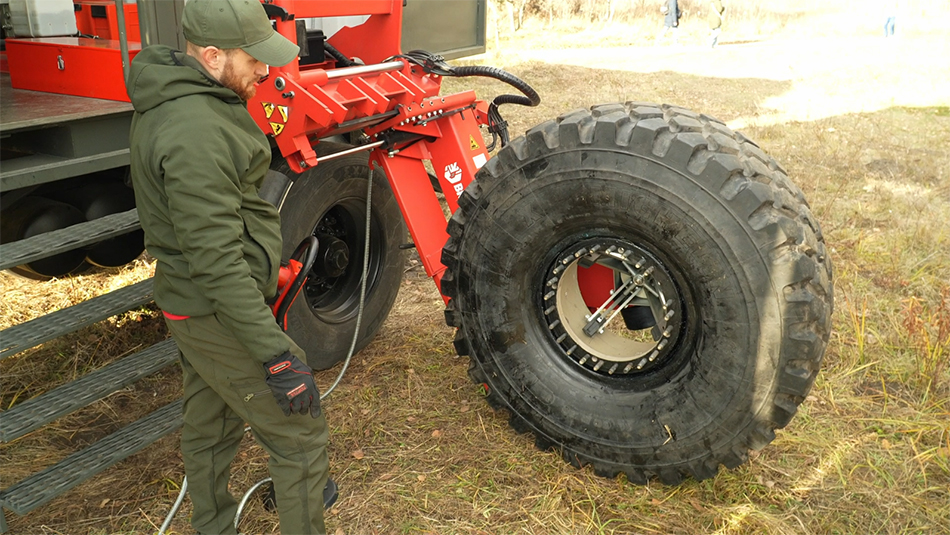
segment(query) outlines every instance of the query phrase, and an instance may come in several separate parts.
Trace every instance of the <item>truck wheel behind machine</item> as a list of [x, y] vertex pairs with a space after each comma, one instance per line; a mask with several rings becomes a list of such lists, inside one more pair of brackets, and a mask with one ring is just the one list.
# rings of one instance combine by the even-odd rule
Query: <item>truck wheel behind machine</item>
[[447, 323], [457, 328], [456, 349], [471, 358], [470, 377], [483, 388], [491, 405], [508, 410], [513, 428], [534, 433], [538, 447], [556, 449], [574, 466], [591, 465], [597, 474], [612, 477], [623, 471], [632, 482], [645, 483], [653, 476], [670, 485], [690, 476], [701, 480], [715, 475], [721, 463], [732, 468], [746, 461], [749, 449], [759, 449], [774, 439], [774, 429], [786, 426], [812, 386], [829, 336], [832, 307], [831, 267], [820, 231], [803, 196], [778, 165], [754, 144], [716, 120], [674, 107], [630, 102], [576, 111], [533, 128], [493, 157], [460, 198], [460, 207], [451, 220], [442, 262], [448, 267], [441, 288], [451, 300], [446, 310]]
[[[359, 304], [365, 234], [366, 196], [369, 171], [367, 154], [361, 153], [326, 161], [299, 175], [294, 175], [285, 161], [275, 161], [277, 170], [295, 179], [281, 209], [281, 228], [285, 258], [289, 257], [295, 245], [308, 235], [316, 236], [319, 242], [319, 254], [308, 281], [288, 314], [288, 333], [307, 352], [308, 364], [315, 369], [327, 369], [346, 358], [354, 333]], [[370, 252], [364, 309], [356, 352], [366, 346], [380, 329], [394, 303], [404, 272], [404, 252], [399, 248], [407, 239], [407, 232], [397, 203], [384, 174], [379, 170], [373, 174], [373, 191], [370, 230]], [[320, 151], [336, 152], [350, 147], [322, 141], [318, 146]]]
[[[27, 196], [2, 216], [3, 220], [0, 226], [0, 242], [7, 243], [32, 237], [78, 224], [85, 221], [83, 214], [79, 209], [66, 203], [39, 196]], [[11, 268], [10, 271], [25, 278], [42, 281], [78, 273], [87, 270], [90, 266], [84, 262], [87, 252], [81, 248], [77, 248]]]

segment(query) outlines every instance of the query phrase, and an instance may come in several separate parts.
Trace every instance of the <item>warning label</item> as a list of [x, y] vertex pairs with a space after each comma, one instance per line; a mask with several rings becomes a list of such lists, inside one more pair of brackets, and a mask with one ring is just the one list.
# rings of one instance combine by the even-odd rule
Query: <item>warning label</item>
[[472, 151], [474, 151], [480, 149], [480, 146], [476, 140], [473, 135], [470, 135], [470, 147]]
[[284, 124], [273, 122], [269, 123], [273, 131], [275, 136], [279, 135], [283, 130], [286, 126]]
[[[275, 105], [273, 103], [263, 102], [262, 103], [266, 118], [270, 119], [275, 109]], [[285, 121], [286, 123], [286, 118]]]

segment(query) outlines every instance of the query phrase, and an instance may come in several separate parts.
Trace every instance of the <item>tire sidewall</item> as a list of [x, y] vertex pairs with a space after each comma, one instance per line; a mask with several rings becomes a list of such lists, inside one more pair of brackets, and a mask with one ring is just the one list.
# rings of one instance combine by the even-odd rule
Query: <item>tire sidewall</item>
[[[458, 257], [477, 259], [459, 270], [459, 296], [474, 296], [474, 302], [459, 301], [461, 310], [493, 310], [499, 313], [480, 315], [477, 328], [465, 330], [480, 368], [517, 415], [535, 415], [528, 424], [555, 442], [586, 457], [609, 463], [680, 462], [708, 454], [709, 449], [725, 448], [740, 430], [747, 428], [764, 405], [775, 382], [775, 363], [750, 358], [750, 354], [775, 359], [781, 347], [781, 321], [769, 315], [779, 307], [774, 289], [755, 287], [753, 281], [770, 281], [768, 264], [750, 231], [719, 197], [702, 187], [711, 180], [700, 180], [651, 154], [587, 147], [563, 147], [530, 160], [496, 181], [497, 187], [481, 196], [491, 198], [487, 209], [470, 214]], [[556, 237], [599, 235], [630, 239], [648, 246], [662, 262], [674, 269], [681, 292], [693, 308], [677, 353], [684, 361], [663, 383], [644, 388], [616, 388], [624, 381], [593, 376], [565, 358], [551, 356], [564, 352], [554, 344], [540, 315], [540, 295], [547, 268], [560, 247]]]

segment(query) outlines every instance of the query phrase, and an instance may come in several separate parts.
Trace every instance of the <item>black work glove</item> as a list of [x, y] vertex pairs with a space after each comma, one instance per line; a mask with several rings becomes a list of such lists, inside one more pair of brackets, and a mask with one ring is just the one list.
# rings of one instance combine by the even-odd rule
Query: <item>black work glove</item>
[[312, 369], [302, 362], [288, 351], [264, 364], [266, 376], [265, 380], [276, 399], [277, 403], [286, 415], [297, 414], [305, 414], [309, 411], [312, 418], [317, 418], [321, 412], [319, 391], [315, 384], [312, 373]]

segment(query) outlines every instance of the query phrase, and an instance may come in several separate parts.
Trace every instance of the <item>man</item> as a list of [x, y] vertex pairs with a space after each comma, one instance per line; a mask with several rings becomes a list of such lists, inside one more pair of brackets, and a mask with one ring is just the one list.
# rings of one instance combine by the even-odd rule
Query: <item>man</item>
[[893, 37], [895, 33], [895, 30], [897, 14], [900, 8], [899, 0], [885, 0], [884, 7], [886, 18], [884, 26], [884, 37]]
[[710, 48], [714, 48], [717, 46], [721, 30], [725, 10], [721, 0], [709, 0], [708, 25], [709, 23], [710, 31], [709, 38]]
[[661, 38], [668, 33], [672, 33], [673, 45], [677, 44], [677, 32], [679, 20], [681, 16], [681, 12], [678, 6], [678, 0], [662, 0], [661, 9], [661, 13], [664, 14], [664, 29], [660, 36]]
[[182, 23], [187, 46], [185, 53], [162, 46], [148, 47], [137, 55], [132, 65], [128, 90], [135, 109], [130, 135], [132, 180], [148, 250], [157, 260], [153, 295], [179, 348], [184, 386], [182, 453], [193, 507], [192, 526], [200, 533], [235, 533], [233, 522], [238, 504], [228, 490], [230, 464], [236, 454], [246, 421], [267, 453], [283, 534], [324, 533], [323, 492], [328, 480], [327, 427], [320, 410], [319, 395], [303, 352], [278, 326], [265, 301], [276, 293], [281, 245], [278, 210], [257, 195], [272, 158], [269, 142], [245, 109], [269, 65], [284, 65], [297, 58], [298, 47], [274, 31], [259, 0], [189, 0], [184, 7]]

